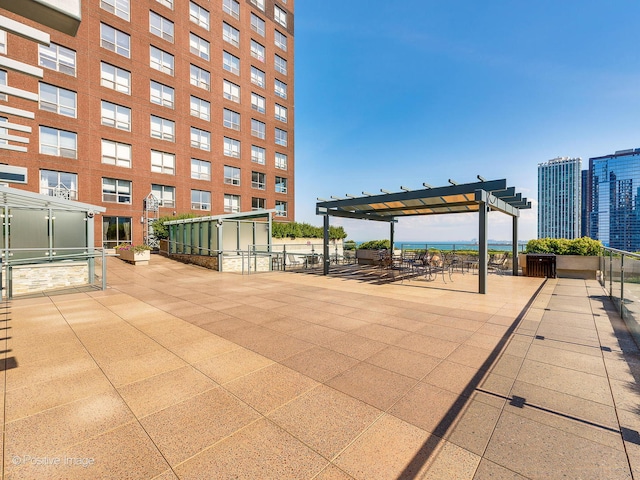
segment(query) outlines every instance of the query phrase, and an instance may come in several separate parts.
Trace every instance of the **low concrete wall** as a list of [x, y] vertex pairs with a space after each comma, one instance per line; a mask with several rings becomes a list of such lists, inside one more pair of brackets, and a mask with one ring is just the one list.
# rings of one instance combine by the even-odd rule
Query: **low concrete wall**
[[184, 263], [189, 264], [193, 264], [214, 270], [218, 270], [218, 260], [217, 256], [192, 255], [186, 254], [169, 254], [168, 258]]
[[84, 286], [89, 284], [89, 268], [87, 262], [62, 262], [58, 263], [33, 265], [22, 265], [12, 267], [12, 295], [14, 296], [38, 293], [65, 288], [80, 286]]
[[[599, 274], [599, 256], [556, 255], [556, 274], [558, 278], [589, 279], [597, 279]], [[519, 267], [522, 269], [523, 275], [527, 275], [526, 264], [527, 266], [526, 254], [519, 254]]]

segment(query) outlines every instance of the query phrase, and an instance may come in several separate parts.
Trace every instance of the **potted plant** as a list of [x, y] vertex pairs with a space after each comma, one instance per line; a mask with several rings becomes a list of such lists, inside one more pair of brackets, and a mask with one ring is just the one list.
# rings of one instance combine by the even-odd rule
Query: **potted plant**
[[122, 260], [126, 261], [135, 265], [145, 265], [149, 264], [151, 247], [146, 245], [120, 244], [115, 247], [116, 252]]

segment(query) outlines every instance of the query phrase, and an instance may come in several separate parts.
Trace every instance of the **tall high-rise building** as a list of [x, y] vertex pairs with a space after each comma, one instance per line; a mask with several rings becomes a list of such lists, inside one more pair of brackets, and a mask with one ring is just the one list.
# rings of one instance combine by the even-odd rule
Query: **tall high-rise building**
[[580, 209], [581, 191], [581, 158], [558, 157], [538, 165], [538, 238], [579, 238], [581, 233], [581, 213]]
[[580, 207], [581, 215], [581, 237], [590, 237], [589, 228], [589, 214], [588, 216], [591, 194], [591, 187], [590, 183], [589, 170], [587, 169], [581, 171], [581, 203]]
[[606, 246], [622, 250], [635, 252], [640, 250], [640, 149], [619, 150], [613, 154], [589, 159], [589, 173], [591, 189], [589, 212], [589, 233], [592, 238], [599, 240]]
[[[30, 127], [28, 153], [0, 149], [0, 163], [28, 168], [28, 190], [107, 207], [96, 236], [107, 247], [122, 242], [140, 243], [145, 239], [149, 210], [161, 216], [185, 213], [208, 215], [274, 208], [277, 221], [294, 219], [294, 0], [86, 0], [81, 3], [81, 20], [76, 36], [67, 35], [0, 8], [1, 15], [50, 33], [51, 44], [39, 45], [12, 34], [0, 35], [0, 54], [12, 60], [39, 65], [43, 70], [43, 79], [13, 71], [0, 70], [0, 83], [40, 94], [34, 117], [11, 120]], [[16, 109], [34, 109], [27, 99], [3, 94], [0, 103]]]

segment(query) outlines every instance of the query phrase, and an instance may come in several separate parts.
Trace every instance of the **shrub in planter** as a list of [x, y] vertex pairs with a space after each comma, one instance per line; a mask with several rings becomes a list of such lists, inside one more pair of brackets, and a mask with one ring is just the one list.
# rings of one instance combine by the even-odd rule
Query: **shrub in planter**
[[586, 237], [574, 239], [565, 239], [547, 238], [530, 240], [527, 244], [525, 253], [550, 253], [558, 255], [598, 256], [602, 249], [602, 242]]

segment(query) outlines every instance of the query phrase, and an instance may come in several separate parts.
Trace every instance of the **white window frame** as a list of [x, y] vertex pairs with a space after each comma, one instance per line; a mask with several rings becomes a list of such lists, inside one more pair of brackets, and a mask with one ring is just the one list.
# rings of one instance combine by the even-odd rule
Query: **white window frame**
[[241, 141], [227, 137], [224, 137], [223, 144], [223, 155], [228, 156], [234, 158], [240, 158], [241, 152]]
[[282, 9], [276, 5], [274, 5], [274, 20], [285, 28], [287, 28], [287, 12]]
[[280, 129], [276, 127], [275, 130], [275, 143], [276, 145], [287, 146], [288, 142], [288, 132], [284, 130]]
[[266, 125], [265, 123], [255, 119], [251, 119], [251, 134], [256, 137], [261, 139], [265, 139], [266, 137]]
[[132, 204], [132, 181], [120, 179], [104, 177], [102, 179], [102, 202], [125, 204]]
[[265, 28], [266, 24], [265, 20], [264, 20], [256, 15], [252, 12], [251, 15], [251, 29], [264, 38], [265, 34]]
[[130, 95], [131, 91], [131, 72], [121, 68], [105, 62], [101, 62], [101, 86], [108, 88], [127, 95]]
[[205, 130], [199, 129], [195, 127], [190, 127], [190, 137], [191, 147], [196, 148], [207, 151], [210, 151], [211, 145], [211, 133]]
[[207, 61], [210, 59], [210, 43], [206, 40], [190, 32], [190, 52]]
[[[39, 174], [39, 182], [40, 194], [56, 197], [61, 197], [60, 193], [64, 192], [64, 198], [71, 200], [77, 200], [78, 196], [78, 174], [69, 172], [44, 169], [40, 169]], [[50, 185], [47, 177], [43, 178], [43, 174], [54, 174], [56, 178]]]
[[282, 153], [276, 152], [275, 155], [275, 168], [283, 170], [287, 170], [288, 168], [288, 159], [287, 155]]
[[266, 198], [252, 197], [252, 211], [264, 209], [266, 208]]
[[240, 113], [225, 108], [223, 111], [223, 126], [235, 130], [240, 130], [241, 120]]
[[274, 54], [274, 69], [278, 72], [284, 75], [287, 75], [287, 60], [277, 54]]
[[0, 54], [6, 55], [7, 53], [7, 32], [3, 30], [0, 30]]
[[237, 167], [226, 165], [224, 165], [223, 183], [228, 185], [241, 186], [241, 169]]
[[[39, 153], [46, 155], [58, 156], [68, 158], [77, 159], [77, 135], [75, 132], [67, 131], [41, 125], [39, 128]], [[55, 143], [44, 143], [43, 137], [51, 137], [55, 134]]]
[[167, 141], [175, 142], [175, 122], [171, 120], [154, 115], [150, 115], [150, 137], [159, 139]]
[[234, 0], [223, 0], [223, 11], [231, 16], [236, 19], [239, 19], [240, 5], [238, 1]]
[[155, 0], [159, 3], [163, 5], [172, 10], [173, 10], [174, 6], [174, 4], [173, 0]]
[[232, 73], [236, 75], [240, 75], [240, 58], [237, 57], [229, 52], [223, 51], [223, 69]]
[[130, 21], [130, 0], [100, 0], [100, 7], [105, 10], [127, 21]]
[[101, 138], [101, 163], [111, 165], [127, 168], [131, 168], [132, 162], [132, 145]]
[[52, 43], [48, 46], [38, 45], [38, 56], [39, 58], [38, 65], [45, 68], [63, 73], [72, 76], [76, 77], [76, 52], [73, 50], [58, 44]]
[[266, 149], [262, 147], [254, 145], [252, 145], [251, 156], [251, 161], [258, 164], [264, 165], [266, 162]]
[[278, 96], [284, 99], [288, 98], [287, 97], [287, 84], [278, 79], [274, 79], [274, 93]]
[[149, 32], [171, 43], [175, 42], [174, 41], [174, 23], [168, 19], [160, 15], [153, 11], [149, 11]]
[[175, 208], [175, 187], [171, 186], [156, 184], [152, 184], [151, 189], [153, 195], [157, 198], [159, 202], [159, 206], [170, 208]]
[[262, 88], [266, 88], [266, 76], [265, 72], [253, 66], [251, 66], [251, 82], [256, 85]]
[[210, 120], [210, 116], [211, 106], [210, 102], [202, 99], [198, 97], [192, 95], [190, 98], [190, 114], [195, 117], [208, 121]]
[[275, 216], [278, 217], [285, 217], [288, 215], [287, 212], [287, 208], [288, 206], [286, 201], [276, 200], [275, 203], [275, 207], [276, 211]]
[[150, 102], [154, 104], [160, 105], [174, 110], [175, 101], [174, 100], [175, 96], [175, 92], [174, 88], [155, 81], [150, 79]]
[[173, 55], [167, 52], [152, 45], [150, 45], [150, 67], [154, 69], [167, 74], [173, 76], [174, 74], [175, 59]]
[[222, 37], [224, 41], [236, 47], [239, 47], [240, 39], [240, 31], [231, 25], [223, 21], [222, 32]]
[[211, 211], [211, 192], [202, 190], [192, 189], [191, 192], [191, 209], [194, 210]]
[[151, 149], [150, 153], [151, 167], [151, 172], [164, 174], [171, 175], [175, 175], [176, 155], [173, 153], [165, 152]]
[[252, 178], [251, 187], [255, 189], [262, 190], [266, 190], [266, 174], [262, 172], [254, 171], [252, 171]]
[[280, 121], [284, 123], [287, 123], [288, 119], [288, 109], [285, 107], [276, 103], [275, 106], [275, 119]]
[[265, 97], [263, 97], [253, 92], [251, 94], [251, 108], [256, 111], [264, 114], [266, 111], [266, 101]]
[[126, 58], [130, 58], [131, 52], [130, 40], [131, 41], [130, 35], [104, 23], [100, 23], [100, 43], [101, 47], [114, 52]]
[[288, 179], [285, 177], [276, 176], [274, 184], [275, 188], [275, 192], [278, 193], [286, 194], [288, 189]]
[[39, 109], [42, 110], [56, 113], [60, 115], [73, 118], [77, 118], [77, 93], [73, 91], [65, 89], [61, 87], [49, 84], [43, 82], [39, 82]]
[[265, 4], [264, 0], [250, 0], [252, 4], [262, 11], [266, 10], [265, 9]]
[[239, 195], [231, 194], [224, 194], [224, 213], [235, 213], [240, 212], [241, 198]]
[[266, 51], [264, 46], [258, 42], [252, 39], [251, 42], [250, 52], [252, 57], [257, 59], [259, 61], [264, 63], [265, 61]]
[[[101, 124], [121, 130], [131, 131], [131, 124], [132, 120], [131, 113], [131, 109], [127, 107], [103, 100], [101, 102]], [[105, 115], [106, 112], [110, 115]]]
[[194, 2], [190, 0], [190, 21], [195, 24], [198, 25], [208, 31], [209, 31], [210, 27], [210, 12], [206, 9]]
[[194, 158], [191, 158], [191, 178], [198, 180], [211, 181], [211, 162]]
[[287, 36], [283, 34], [277, 30], [275, 30], [274, 33], [274, 44], [279, 48], [284, 51], [287, 51], [287, 47], [288, 41]]
[[240, 103], [240, 86], [227, 80], [223, 80], [223, 98], [227, 99], [236, 103]]
[[204, 90], [210, 91], [211, 81], [211, 76], [210, 72], [195, 65], [190, 64], [190, 84], [200, 88]]

